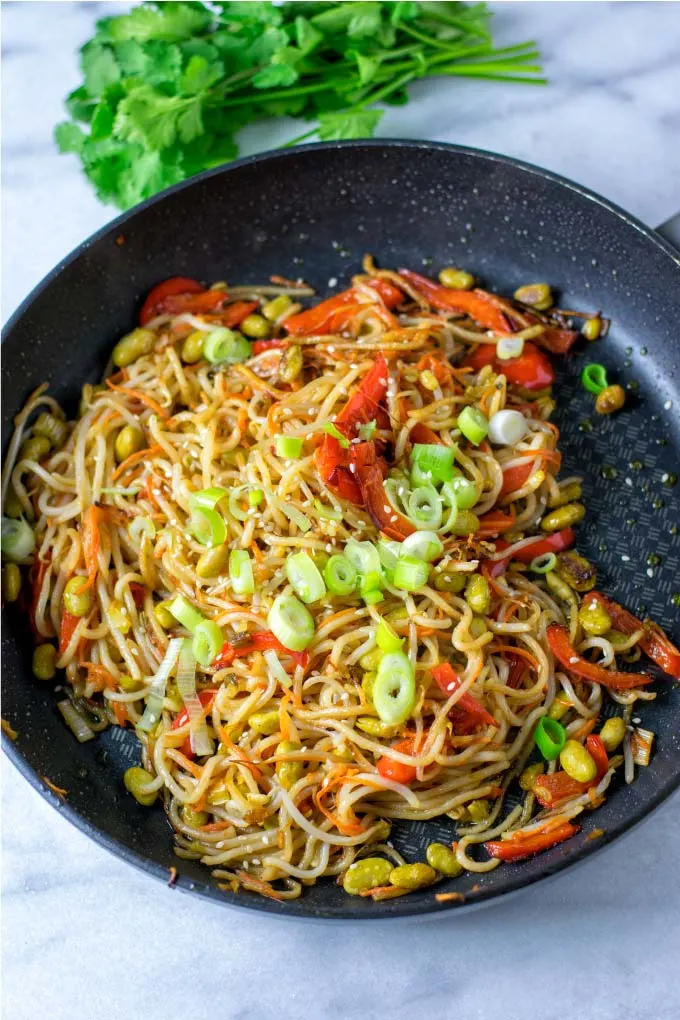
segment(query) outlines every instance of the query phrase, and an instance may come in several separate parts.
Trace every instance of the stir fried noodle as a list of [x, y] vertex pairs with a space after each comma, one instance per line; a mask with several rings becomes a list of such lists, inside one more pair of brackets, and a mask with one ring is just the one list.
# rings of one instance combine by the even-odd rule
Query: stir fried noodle
[[[413, 273], [377, 270], [368, 258], [350, 290], [305, 311], [301, 305], [313, 292], [296, 284], [205, 289], [191, 280], [171, 280], [153, 291], [143, 309], [141, 327], [118, 344], [103, 385], [84, 387], [79, 416], [70, 423], [41, 386], [19, 416], [2, 486], [10, 523], [29, 522], [35, 540], [12, 558], [31, 572], [31, 614], [37, 642], [36, 675], [62, 684], [60, 710], [80, 741], [109, 725], [134, 727], [141, 741], [142, 765], [124, 779], [142, 805], [161, 799], [175, 833], [177, 856], [200, 859], [220, 880], [282, 900], [324, 876], [360, 875], [356, 863], [372, 854], [396, 867], [405, 863], [389, 842], [390, 820], [453, 819], [445, 873], [490, 871], [503, 860], [520, 860], [575, 835], [577, 815], [600, 804], [618, 766], [632, 779], [634, 762], [647, 763], [652, 735], [631, 725], [634, 703], [651, 697], [645, 672], [622, 671], [645, 653], [672, 675], [680, 676], [680, 657], [663, 633], [595, 591], [595, 569], [570, 549], [582, 513], [579, 478], [559, 475], [558, 429], [551, 423], [552, 355], [563, 356], [576, 338], [569, 319], [477, 290], [440, 286]], [[371, 878], [345, 888], [381, 899], [436, 880], [437, 865], [400, 884]], [[522, 800], [510, 809], [505, 795], [522, 775]]]

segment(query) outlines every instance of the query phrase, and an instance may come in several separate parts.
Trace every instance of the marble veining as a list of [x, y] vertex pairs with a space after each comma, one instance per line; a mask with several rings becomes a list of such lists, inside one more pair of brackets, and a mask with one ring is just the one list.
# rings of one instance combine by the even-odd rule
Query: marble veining
[[[170, 1015], [231, 1020], [447, 1020], [457, 1016], [501, 1020], [537, 1015], [553, 1020], [577, 1010], [584, 1020], [674, 1020], [680, 1013], [676, 975], [678, 950], [680, 800], [676, 797], [616, 846], [556, 879], [479, 912], [429, 922], [323, 925], [281, 921], [226, 909], [173, 892], [113, 857], [60, 818], [3, 760], [3, 1017], [26, 1020], [49, 1014], [52, 1020], [160, 1020]], [[496, 33], [500, 42], [538, 39], [552, 85], [545, 89], [468, 81], [416, 84], [410, 106], [389, 110], [382, 129], [384, 136], [425, 137], [482, 147], [532, 161], [589, 186], [654, 225], [679, 210], [678, 161], [680, 141], [680, 3], [496, 3]], [[78, 81], [75, 50], [90, 34], [94, 19], [125, 8], [121, 3], [4, 3], [3, 8], [3, 320], [51, 267], [116, 211], [99, 205], [72, 158], [58, 156], [50, 137], [65, 95]], [[244, 138], [244, 153], [277, 144], [295, 133], [292, 124], [251, 128]]]

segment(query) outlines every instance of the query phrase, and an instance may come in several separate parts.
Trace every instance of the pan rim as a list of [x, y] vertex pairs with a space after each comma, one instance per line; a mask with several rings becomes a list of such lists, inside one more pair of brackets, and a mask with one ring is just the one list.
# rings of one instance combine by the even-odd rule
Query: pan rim
[[[81, 242], [46, 274], [10, 316], [3, 328], [3, 337], [9, 339], [14, 328], [31, 306], [59, 275], [100, 240], [119, 232], [137, 215], [187, 188], [201, 186], [204, 181], [219, 175], [227, 175], [246, 166], [296, 158], [302, 152], [334, 152], [339, 150], [388, 149], [431, 150], [479, 159], [488, 163], [512, 167], [526, 174], [553, 182], [613, 214], [653, 244], [680, 269], [680, 257], [672, 245], [636, 217], [592, 190], [549, 170], [515, 158], [478, 148], [425, 140], [389, 138], [313, 143], [286, 150], [271, 150], [242, 158], [187, 179], [120, 214]], [[587, 859], [630, 831], [648, 817], [680, 787], [680, 769], [645, 802], [599, 840], [586, 842], [577, 849], [557, 859], [534, 875], [513, 874], [502, 890], [483, 889], [464, 903], [438, 903], [434, 900], [425, 904], [407, 897], [390, 905], [389, 914], [379, 905], [368, 907], [360, 914], [352, 912], [351, 903], [345, 908], [331, 910], [323, 907], [305, 907], [305, 899], [283, 902], [221, 892], [212, 885], [179, 875], [175, 887], [220, 904], [300, 920], [366, 921], [448, 914], [452, 909], [464, 912], [483, 904], [488, 904], [563, 872], [566, 868]], [[47, 787], [17, 747], [3, 733], [2, 740], [3, 750], [17, 770], [46, 801], [93, 841], [129, 864], [167, 884], [168, 872], [164, 866], [154, 862], [92, 824], [67, 802], [63, 802]]]

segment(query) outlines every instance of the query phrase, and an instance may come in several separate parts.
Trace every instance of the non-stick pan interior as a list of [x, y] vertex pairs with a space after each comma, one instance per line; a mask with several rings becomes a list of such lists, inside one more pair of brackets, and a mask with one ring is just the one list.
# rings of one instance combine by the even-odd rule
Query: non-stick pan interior
[[[189, 183], [127, 215], [83, 246], [38, 288], [11, 323], [3, 350], [3, 445], [6, 449], [11, 419], [34, 386], [49, 379], [56, 398], [73, 409], [83, 382], [97, 380], [114, 340], [133, 326], [142, 296], [157, 281], [178, 273], [211, 281], [264, 282], [272, 274], [305, 278], [322, 294], [343, 286], [368, 251], [384, 266], [408, 267], [426, 273], [454, 263], [475, 272], [487, 286], [508, 293], [522, 283], [545, 279], [557, 290], [563, 307], [604, 312], [614, 320], [608, 339], [581, 347], [560, 364], [555, 421], [562, 431], [563, 475], [583, 474], [588, 516], [579, 533], [579, 549], [598, 563], [600, 586], [633, 610], [651, 615], [677, 638], [680, 634], [680, 609], [672, 600], [680, 590], [680, 487], [669, 484], [680, 471], [680, 270], [672, 252], [642, 227], [596, 197], [545, 173], [493, 155], [445, 146], [402, 142], [312, 147], [248, 161]], [[31, 640], [25, 621], [10, 609], [3, 617], [3, 714], [20, 734], [8, 750], [19, 768], [44, 791], [40, 775], [68, 791], [65, 801], [47, 793], [76, 823], [117, 853], [167, 879], [169, 867], [179, 867], [179, 885], [223, 900], [291, 915], [346, 917], [388, 916], [443, 909], [430, 889], [380, 904], [349, 898], [330, 881], [306, 890], [301, 899], [282, 905], [243, 893], [235, 896], [216, 889], [205, 869], [173, 857], [171, 833], [161, 808], [144, 810], [122, 790], [121, 773], [137, 756], [133, 735], [113, 729], [92, 743], [77, 745], [54, 709], [55, 695], [31, 677]], [[468, 904], [506, 893], [553, 872], [599, 847], [640, 818], [680, 783], [680, 696], [667, 680], [659, 680], [658, 699], [641, 710], [645, 725], [657, 733], [656, 754], [631, 787], [614, 789], [605, 806], [584, 821], [582, 832], [568, 843], [530, 861], [436, 887], [463, 892]], [[598, 360], [629, 390], [626, 410], [611, 419], [594, 415], [592, 398], [578, 383], [585, 361]], [[395, 843], [410, 859], [422, 859], [428, 841], [454, 838], [453, 822], [395, 826]]]

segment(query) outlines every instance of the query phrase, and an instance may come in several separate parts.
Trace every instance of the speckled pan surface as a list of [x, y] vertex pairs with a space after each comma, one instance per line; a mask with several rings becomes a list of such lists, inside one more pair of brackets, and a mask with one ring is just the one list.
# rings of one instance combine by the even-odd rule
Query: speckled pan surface
[[[143, 295], [159, 280], [177, 274], [239, 282], [263, 282], [272, 273], [304, 277], [324, 295], [334, 277], [341, 288], [369, 250], [381, 264], [434, 272], [447, 263], [471, 269], [491, 288], [509, 293], [522, 282], [545, 279], [560, 293], [562, 307], [601, 310], [614, 320], [609, 338], [594, 345], [581, 344], [558, 371], [556, 422], [562, 430], [563, 474], [582, 473], [589, 514], [579, 534], [579, 548], [599, 564], [601, 587], [634, 610], [648, 613], [680, 639], [680, 609], [671, 600], [680, 589], [680, 486], [665, 485], [663, 476], [680, 470], [680, 264], [672, 249], [647, 229], [595, 195], [539, 169], [484, 152], [418, 142], [365, 142], [306, 147], [243, 161], [180, 186], [124, 216], [81, 246], [35, 290], [8, 325], [3, 351], [3, 450], [8, 442], [9, 423], [30, 390], [47, 378], [57, 399], [72, 407], [83, 383], [99, 377], [113, 342], [133, 325]], [[412, 915], [484, 902], [555, 873], [623, 833], [680, 785], [680, 690], [660, 679], [657, 701], [641, 709], [645, 724], [659, 735], [653, 762], [630, 788], [615, 788], [602, 810], [585, 819], [581, 833], [566, 844], [527, 862], [437, 886], [465, 894], [465, 904], [438, 904], [431, 889], [380, 904], [349, 898], [332, 883], [322, 882], [288, 905], [216, 889], [205, 869], [172, 856], [171, 833], [162, 810], [145, 811], [122, 791], [121, 771], [137, 758], [134, 736], [115, 729], [85, 746], [73, 742], [54, 707], [54, 695], [31, 678], [31, 639], [24, 619], [3, 612], [3, 714], [20, 733], [15, 744], [2, 739], [9, 755], [31, 783], [86, 833], [130, 862], [167, 881], [169, 867], [179, 866], [178, 887], [230, 903], [290, 916], [352, 918]], [[580, 370], [587, 359], [604, 362], [612, 378], [629, 387], [627, 408], [614, 419], [595, 418], [591, 397], [578, 385]], [[395, 826], [395, 843], [411, 859], [420, 858], [432, 838], [454, 838], [453, 822]], [[69, 791], [64, 804], [44, 786], [41, 775]], [[655, 567], [646, 562], [650, 553], [661, 558]], [[592, 829], [604, 830], [604, 837], [589, 839]]]

